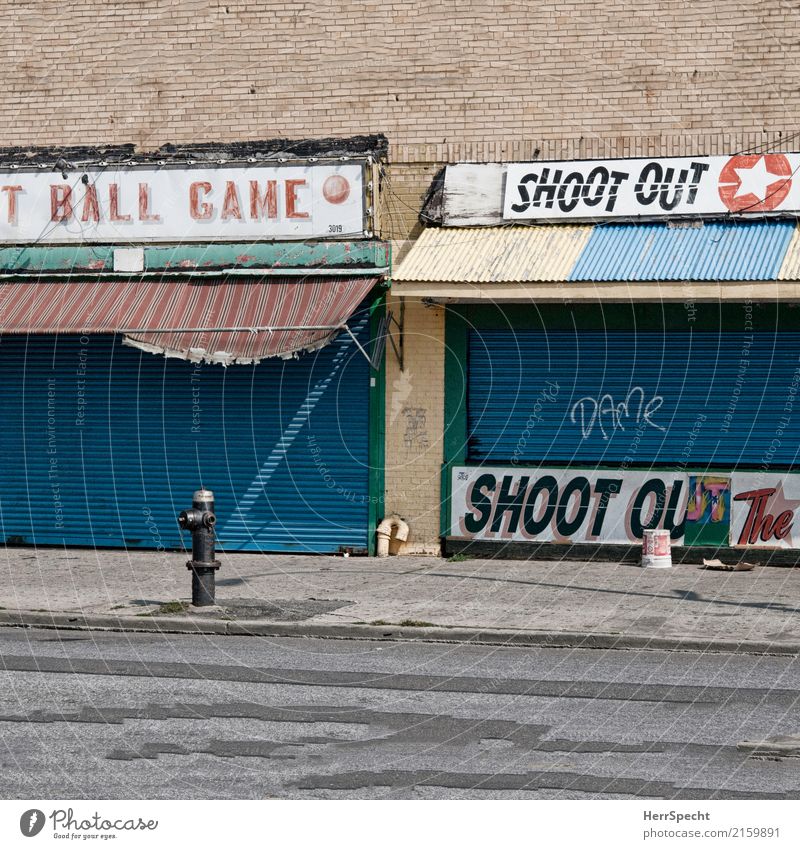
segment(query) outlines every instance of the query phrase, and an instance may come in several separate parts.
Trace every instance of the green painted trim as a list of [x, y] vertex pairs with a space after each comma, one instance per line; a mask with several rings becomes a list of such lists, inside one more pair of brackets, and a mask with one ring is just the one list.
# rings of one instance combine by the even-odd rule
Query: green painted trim
[[[468, 468], [494, 468], [514, 470], [521, 469], [537, 470], [541, 468], [560, 470], [609, 472], [620, 471], [624, 461], [613, 463], [594, 463], [583, 461], [573, 464], [555, 462], [533, 461], [512, 463], [512, 461], [485, 462], [466, 461], [450, 465]], [[730, 463], [704, 465], [702, 468], [688, 469], [673, 465], [659, 464], [644, 461], [640, 463], [630, 463], [625, 466], [625, 470], [634, 472], [651, 471], [655, 474], [676, 472], [699, 475], [706, 474], [722, 474], [751, 473], [765, 470], [762, 464], [739, 465], [732, 469]], [[775, 464], [768, 467], [769, 473], [778, 472], [800, 473], [800, 464]]]
[[[378, 522], [382, 519], [385, 503], [385, 393], [386, 375], [385, 362], [385, 350], [378, 370], [370, 369], [369, 410], [369, 481], [368, 490], [369, 502], [368, 525], [368, 550], [370, 557], [376, 554], [376, 530]], [[376, 287], [373, 291], [374, 299], [370, 307], [370, 336], [372, 340], [376, 339], [380, 323], [386, 308], [386, 290]]]
[[[672, 303], [514, 304], [464, 304], [456, 308], [472, 328], [480, 330], [542, 330], [546, 329], [628, 331], [636, 329], [645, 331], [716, 330], [744, 330], [744, 310], [747, 303], [696, 303], [688, 301], [684, 303]], [[752, 308], [753, 330], [771, 330], [777, 327], [797, 327], [798, 310], [789, 304], [765, 303], [754, 302], [748, 305]]]
[[450, 463], [460, 463], [466, 455], [466, 440], [467, 430], [466, 413], [468, 324], [461, 315], [462, 307], [451, 307], [446, 309], [445, 322], [445, 358], [444, 369], [445, 406], [444, 459]]
[[441, 476], [441, 496], [440, 531], [442, 536], [449, 535], [449, 511], [451, 490], [450, 479], [450, 469], [455, 465], [463, 465], [466, 457], [467, 423], [467, 376], [466, 372], [467, 360], [468, 324], [463, 315], [464, 307], [447, 307], [445, 317], [444, 407], [443, 462]]
[[452, 489], [451, 486], [451, 470], [453, 466], [458, 464], [443, 462], [440, 477], [440, 538], [451, 536], [450, 519], [449, 521]]
[[22, 274], [46, 272], [69, 272], [76, 270], [95, 272], [106, 270], [113, 270], [113, 248], [105, 246], [82, 247], [55, 247], [51, 248], [35, 247], [0, 247], [0, 270], [4, 273], [17, 273]]
[[[268, 242], [234, 244], [222, 243], [144, 246], [144, 272], [175, 271], [213, 271], [217, 269], [279, 268], [292, 269], [314, 268], [323, 273], [325, 269], [387, 269], [390, 264], [390, 248], [387, 242], [375, 240], [338, 242], [315, 241], [301, 242]], [[0, 272], [7, 274], [59, 273], [113, 273], [113, 257], [115, 249], [133, 246], [98, 246], [0, 247]]]

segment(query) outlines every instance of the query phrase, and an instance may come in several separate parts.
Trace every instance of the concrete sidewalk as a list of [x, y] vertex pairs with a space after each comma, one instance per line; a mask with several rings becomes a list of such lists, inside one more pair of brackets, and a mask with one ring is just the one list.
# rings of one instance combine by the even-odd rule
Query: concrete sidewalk
[[466, 560], [458, 562], [429, 557], [357, 558], [287, 555], [223, 554], [217, 582], [218, 608], [196, 612], [189, 607], [190, 578], [183, 553], [100, 550], [8, 548], [3, 551], [0, 623], [150, 630], [479, 641], [497, 643], [703, 649], [786, 653], [800, 653], [800, 569], [756, 566], [751, 572], [713, 572], [694, 565], [679, 565], [667, 570], [647, 570], [628, 564], [581, 562]]

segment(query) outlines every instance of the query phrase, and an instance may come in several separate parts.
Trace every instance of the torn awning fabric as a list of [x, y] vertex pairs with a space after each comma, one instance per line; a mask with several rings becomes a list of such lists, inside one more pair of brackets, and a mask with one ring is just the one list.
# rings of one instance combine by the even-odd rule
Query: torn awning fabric
[[342, 328], [377, 281], [376, 277], [317, 276], [299, 277], [224, 277], [192, 278], [69, 280], [6, 281], [0, 284], [0, 333], [19, 334], [124, 334], [123, 342], [150, 352], [190, 360], [224, 364], [253, 363], [269, 357], [286, 357], [325, 346]]

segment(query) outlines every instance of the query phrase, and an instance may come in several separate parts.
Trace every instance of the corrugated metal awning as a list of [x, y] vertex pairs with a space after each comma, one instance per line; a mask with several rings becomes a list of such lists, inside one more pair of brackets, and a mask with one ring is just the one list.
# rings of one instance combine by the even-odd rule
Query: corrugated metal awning
[[710, 222], [673, 226], [663, 223], [597, 225], [567, 279], [571, 281], [633, 281], [776, 280], [795, 227], [794, 221], [774, 220], [753, 222]]
[[125, 343], [155, 353], [190, 360], [227, 364], [256, 362], [267, 357], [289, 357], [300, 351], [323, 347], [338, 333], [376, 282], [376, 277], [338, 278], [312, 276], [305, 278], [206, 278], [181, 281], [129, 279], [82, 281], [45, 280], [4, 282], [0, 286], [0, 333], [58, 334], [63, 333], [100, 334], [123, 333]]
[[592, 234], [592, 226], [545, 225], [541, 226], [511, 226], [476, 228], [426, 228], [392, 275], [393, 281], [484, 283], [565, 281]]
[[795, 228], [786, 250], [778, 276], [778, 280], [800, 280], [800, 224]]
[[[459, 298], [452, 285], [460, 286], [460, 296], [476, 298], [507, 297], [515, 284], [550, 283], [574, 284], [562, 287], [557, 297], [579, 297], [629, 299], [633, 294], [620, 284], [660, 282], [666, 287], [670, 282], [722, 283], [800, 280], [800, 234], [793, 220], [770, 220], [762, 221], [723, 221], [579, 225], [550, 224], [530, 226], [480, 227], [431, 227], [424, 230], [392, 275], [397, 294], [424, 294], [425, 286], [431, 286], [428, 294]], [[517, 291], [541, 299], [546, 286], [519, 286]], [[776, 291], [767, 294], [783, 297], [786, 293]], [[597, 288], [587, 292], [585, 282]]]

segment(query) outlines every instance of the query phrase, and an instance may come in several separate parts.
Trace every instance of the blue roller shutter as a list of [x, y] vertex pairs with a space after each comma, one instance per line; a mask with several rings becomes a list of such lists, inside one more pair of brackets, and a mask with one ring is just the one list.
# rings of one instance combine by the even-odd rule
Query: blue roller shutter
[[[6, 542], [150, 548], [181, 546], [176, 513], [190, 505], [192, 492], [201, 485], [216, 491], [219, 541], [226, 550], [336, 552], [340, 546], [367, 547], [368, 526], [368, 363], [345, 333], [327, 347], [291, 360], [266, 360], [255, 366], [198, 365], [147, 353], [121, 345], [119, 338], [99, 336], [5, 336], [0, 344], [5, 416], [0, 435], [4, 468], [0, 480], [0, 529]], [[368, 340], [369, 315], [363, 310], [350, 321], [363, 345]]]
[[788, 331], [725, 332], [713, 331], [484, 331], [472, 330], [469, 335], [468, 406], [468, 459], [504, 463], [602, 464], [749, 467], [798, 463], [800, 444], [798, 391], [800, 387], [800, 333]]

